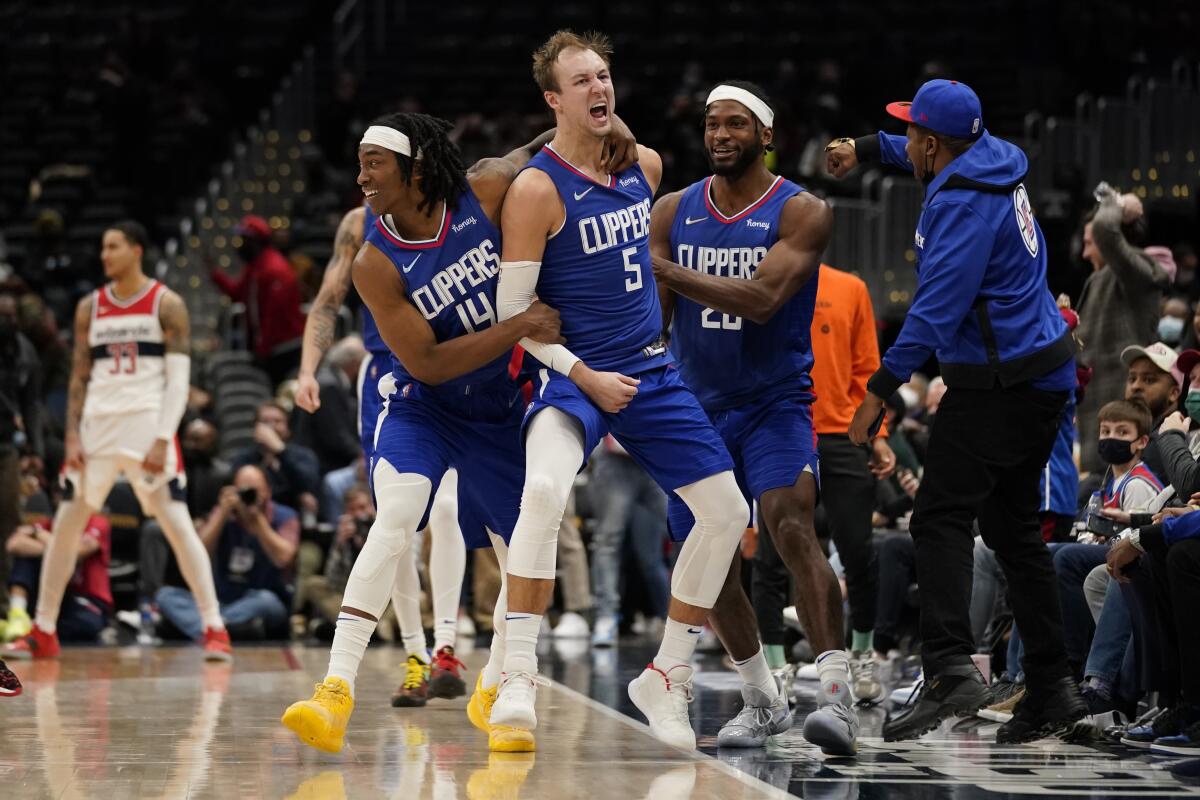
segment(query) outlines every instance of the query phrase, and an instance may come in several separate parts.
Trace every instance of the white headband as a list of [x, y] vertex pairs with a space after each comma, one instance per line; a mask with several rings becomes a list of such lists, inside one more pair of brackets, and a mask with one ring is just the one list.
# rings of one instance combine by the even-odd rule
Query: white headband
[[[362, 138], [360, 145], [372, 144], [381, 146], [405, 156], [412, 156], [412, 151], [410, 141], [407, 135], [393, 128], [385, 126], [373, 125], [367, 129]], [[421, 158], [419, 149], [416, 157]]]
[[709, 94], [705, 104], [706, 108], [717, 100], [734, 100], [744, 105], [756, 116], [763, 126], [768, 128], [772, 127], [774, 114], [770, 107], [758, 97], [744, 89], [728, 85], [718, 85]]

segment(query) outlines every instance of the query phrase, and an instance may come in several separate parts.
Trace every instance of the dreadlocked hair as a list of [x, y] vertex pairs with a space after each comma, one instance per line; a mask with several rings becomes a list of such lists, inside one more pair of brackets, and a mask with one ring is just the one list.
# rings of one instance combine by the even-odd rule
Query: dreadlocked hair
[[[420, 153], [420, 170], [422, 198], [417, 210], [431, 214], [439, 201], [444, 201], [450, 210], [457, 210], [459, 197], [468, 188], [464, 166], [459, 148], [447, 135], [453, 127], [452, 123], [440, 118], [420, 113], [397, 112], [377, 118], [372, 124], [396, 129], [408, 136], [414, 155]], [[403, 180], [411, 183], [413, 176], [413, 158], [395, 152]]]

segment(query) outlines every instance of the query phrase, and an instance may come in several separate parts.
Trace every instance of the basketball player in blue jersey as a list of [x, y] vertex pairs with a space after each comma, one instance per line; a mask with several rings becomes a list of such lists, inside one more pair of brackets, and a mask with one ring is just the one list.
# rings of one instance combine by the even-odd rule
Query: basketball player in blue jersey
[[[767, 169], [763, 155], [772, 142], [774, 113], [762, 90], [750, 83], [729, 82], [714, 87], [706, 101], [703, 144], [714, 175], [657, 201], [650, 222], [653, 263], [667, 323], [671, 324], [671, 346], [686, 384], [694, 390], [735, 460], [738, 482], [749, 499], [756, 500], [778, 551], [796, 580], [799, 618], [816, 652], [821, 684], [817, 709], [805, 720], [805, 736], [831, 754], [854, 754], [858, 722], [851, 708], [849, 661], [844, 648], [843, 614], [838, 582], [817, 541], [812, 519], [818, 493], [818, 458], [811, 411], [813, 358], [810, 341], [820, 258], [832, 231], [832, 213], [824, 202]], [[743, 678], [744, 709], [718, 732], [719, 746], [755, 747], [791, 726], [791, 716], [781, 683], [771, 675], [759, 640], [755, 615], [741, 585], [737, 556], [710, 620]], [[671, 530], [686, 530], [692, 519], [683, 503], [671, 502]]]
[[[605, 169], [602, 156], [614, 109], [614, 91], [609, 69], [610, 46], [604, 36], [558, 31], [534, 54], [534, 76], [558, 122], [555, 138], [512, 183], [503, 211], [504, 252], [498, 296], [499, 319], [517, 318], [537, 297], [558, 310], [568, 346], [521, 342], [543, 364], [525, 422], [526, 480], [508, 559], [504, 673], [490, 710], [490, 724], [531, 731], [535, 727], [536, 643], [542, 616], [553, 591], [557, 530], [575, 476], [603, 435], [610, 432], [665, 490], [679, 494], [697, 520], [676, 564], [664, 641], [653, 661], [628, 687], [631, 700], [648, 718], [653, 735], [672, 745], [694, 750], [696, 740], [688, 717], [694, 649], [750, 515], [734, 479], [731, 458], [694, 395], [683, 385], [661, 340], [661, 312], [650, 263], [649, 230], [651, 199], [661, 177], [661, 160], [655, 152], [640, 146], [639, 165], [613, 173]], [[497, 689], [484, 683], [475, 694], [484, 708]]]
[[506, 322], [495, 322], [494, 296], [500, 256], [498, 223], [504, 196], [518, 168], [505, 159], [484, 159], [465, 174], [456, 146], [446, 137], [451, 124], [422, 114], [392, 114], [368, 128], [359, 147], [359, 182], [370, 210], [378, 215], [352, 265], [352, 277], [395, 360], [391, 372], [380, 380], [380, 393], [385, 397], [374, 430], [369, 474], [378, 505], [377, 517], [349, 578], [336, 628], [328, 673], [311, 700], [291, 705], [281, 721], [304, 742], [323, 751], [339, 752], [353, 704], [356, 671], [392, 588], [397, 565], [427, 520], [434, 491], [448, 468], [456, 468], [460, 478], [463, 532], [470, 546], [495, 545], [502, 565], [505, 558], [504, 539], [512, 532], [522, 480], [519, 427], [522, 407], [519, 390], [509, 367], [514, 346], [520, 339], [560, 342], [558, 314], [541, 302]]
[[[424, 706], [428, 697], [455, 698], [465, 693], [465, 683], [459, 673], [461, 663], [455, 656], [457, 611], [467, 556], [457, 520], [457, 473], [450, 469], [443, 478], [430, 511], [431, 529], [435, 534], [431, 548], [429, 579], [434, 615], [434, 648], [432, 657], [427, 647], [420, 611], [420, 586], [417, 564], [418, 548], [409, 548], [399, 562], [391, 599], [406, 652], [405, 677], [391, 699], [396, 707]], [[366, 206], [351, 210], [343, 217], [335, 236], [334, 251], [306, 321], [296, 397], [297, 405], [312, 414], [321, 407], [316, 371], [334, 340], [337, 318], [351, 282], [351, 266], [377, 216]], [[378, 392], [379, 379], [392, 370], [391, 354], [367, 308], [362, 308], [362, 338], [367, 351], [358, 379], [359, 429], [365, 464], [370, 465], [374, 449], [374, 431], [383, 399]], [[531, 152], [528, 146], [507, 157], [513, 160], [518, 152], [526, 162]]]

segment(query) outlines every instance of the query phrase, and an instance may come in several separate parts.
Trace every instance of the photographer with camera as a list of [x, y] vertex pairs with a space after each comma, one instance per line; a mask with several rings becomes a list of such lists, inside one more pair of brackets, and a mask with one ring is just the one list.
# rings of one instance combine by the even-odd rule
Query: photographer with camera
[[[272, 502], [271, 490], [264, 472], [258, 466], [246, 465], [235, 472], [234, 485], [221, 489], [217, 505], [198, 532], [213, 561], [213, 574], [222, 616], [233, 638], [261, 639], [268, 635], [285, 635], [290, 599], [290, 572], [299, 544], [300, 527], [297, 512], [288, 506]], [[200, 638], [202, 625], [194, 597], [183, 587], [166, 586], [159, 590], [156, 598], [163, 616], [189, 637]]]
[[[330, 636], [342, 603], [342, 596], [352, 568], [376, 516], [367, 484], [357, 483], [346, 491], [342, 499], [343, 514], [338, 518], [335, 536], [325, 563], [324, 574], [308, 576], [302, 580], [298, 588], [294, 607], [302, 613], [307, 605], [310, 612], [307, 622], [308, 635], [318, 635], [323, 627]], [[390, 608], [383, 616], [386, 621], [393, 613]]]

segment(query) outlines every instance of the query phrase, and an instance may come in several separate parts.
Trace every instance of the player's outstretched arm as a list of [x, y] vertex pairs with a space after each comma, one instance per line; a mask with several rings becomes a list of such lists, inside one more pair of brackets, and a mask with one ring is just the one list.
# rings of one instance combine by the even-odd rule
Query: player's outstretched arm
[[81, 417], [92, 366], [89, 332], [92, 314], [93, 294], [88, 294], [80, 300], [77, 305], [74, 323], [74, 341], [72, 367], [69, 382], [64, 444], [65, 448], [64, 465], [69, 469], [79, 470], [83, 465], [84, 459], [79, 436]]
[[[670, 232], [682, 193], [674, 192], [661, 197], [652, 208], [650, 227], [650, 248], [652, 257], [666, 261], [671, 261]], [[656, 284], [663, 318], [663, 332], [669, 329], [674, 309], [674, 292], [663, 282], [657, 280]]]
[[519, 341], [527, 337], [543, 341], [560, 342], [558, 313], [541, 303], [535, 303], [524, 312], [479, 332], [471, 333], [439, 343], [428, 323], [406, 297], [403, 283], [396, 269], [383, 253], [368, 242], [354, 259], [352, 271], [354, 284], [376, 320], [382, 338], [410, 374], [423, 383], [437, 385], [468, 373], [507, 353]]
[[750, 279], [709, 275], [679, 266], [668, 259], [652, 256], [656, 280], [679, 294], [723, 313], [744, 317], [758, 324], [765, 324], [815, 273], [832, 231], [832, 211], [824, 201], [808, 193], [802, 193], [788, 200], [780, 216], [778, 240], [770, 249]]
[[320, 407], [319, 390], [315, 375], [325, 354], [333, 344], [339, 310], [343, 304], [351, 282], [351, 267], [355, 256], [362, 245], [365, 210], [360, 207], [345, 213], [336, 232], [333, 253], [324, 273], [319, 290], [306, 319], [295, 403], [309, 413], [313, 413]]

